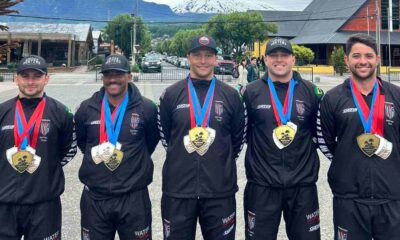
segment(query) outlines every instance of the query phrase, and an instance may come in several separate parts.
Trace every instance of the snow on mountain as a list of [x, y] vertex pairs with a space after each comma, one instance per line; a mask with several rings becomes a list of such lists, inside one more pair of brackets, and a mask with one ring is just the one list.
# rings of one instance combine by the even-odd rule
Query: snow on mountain
[[288, 0], [284, 1], [280, 0], [144, 0], [150, 2], [162, 3], [170, 6], [171, 9], [176, 13], [227, 13], [236, 11], [243, 12], [249, 10], [295, 10], [299, 11], [304, 9], [312, 0]]

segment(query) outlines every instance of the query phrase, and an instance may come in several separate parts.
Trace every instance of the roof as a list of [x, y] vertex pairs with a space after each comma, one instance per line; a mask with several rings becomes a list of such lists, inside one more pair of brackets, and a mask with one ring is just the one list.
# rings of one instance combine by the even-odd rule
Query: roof
[[1, 25], [5, 25], [9, 27], [9, 31], [7, 32], [14, 33], [54, 33], [71, 34], [75, 35], [75, 40], [83, 42], [87, 41], [88, 37], [92, 37], [91, 34], [91, 24], [76, 24], [54, 23], [55, 24], [49, 23], [21, 22], [10, 22], [8, 23], [1, 23]]
[[93, 30], [95, 31], [92, 31], [93, 39], [99, 39], [101, 36], [101, 31], [97, 30]]
[[367, 0], [337, 0], [333, 1], [321, 0], [314, 0], [302, 11], [298, 12], [276, 11], [265, 11], [261, 12], [267, 22], [273, 17], [278, 26], [278, 33], [274, 35], [285, 37], [294, 38], [290, 40], [297, 44], [313, 44], [336, 43], [345, 43], [347, 39], [347, 36], [352, 33], [340, 32], [340, 28], [353, 16], [354, 16], [361, 7], [369, 1]]

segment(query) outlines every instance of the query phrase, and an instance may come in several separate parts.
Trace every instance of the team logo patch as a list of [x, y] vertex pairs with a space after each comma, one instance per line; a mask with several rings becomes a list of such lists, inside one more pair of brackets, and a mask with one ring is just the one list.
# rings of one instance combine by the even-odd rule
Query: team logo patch
[[43, 121], [41, 122], [40, 131], [43, 136], [46, 136], [48, 134], [50, 126], [50, 122], [48, 121]]
[[164, 234], [165, 238], [169, 238], [170, 234], [170, 221], [169, 221], [165, 219], [163, 220], [164, 230]]
[[394, 104], [389, 102], [385, 102], [385, 114], [388, 119], [393, 119], [394, 115], [395, 115], [395, 111]]
[[146, 228], [141, 230], [137, 231], [134, 232], [135, 238], [135, 240], [149, 240], [151, 237], [151, 233], [150, 228], [148, 225]]
[[199, 43], [200, 44], [204, 46], [206, 46], [210, 43], [210, 39], [208, 37], [204, 36], [198, 39]]
[[215, 112], [217, 116], [221, 116], [223, 113], [223, 102], [221, 101], [216, 101], [215, 104]]
[[90, 240], [90, 237], [89, 230], [85, 228], [82, 228], [82, 240]]
[[132, 129], [136, 129], [138, 127], [140, 120], [140, 115], [135, 113], [132, 113], [131, 118], [130, 125]]
[[304, 102], [302, 101], [296, 100], [296, 109], [299, 115], [303, 115], [305, 111], [305, 109]]
[[347, 240], [348, 232], [348, 230], [340, 227], [338, 225], [338, 229], [337, 233], [338, 237], [337, 240]]
[[253, 230], [255, 226], [256, 218], [256, 214], [250, 211], [248, 211], [247, 219], [248, 227], [249, 235], [253, 235]]

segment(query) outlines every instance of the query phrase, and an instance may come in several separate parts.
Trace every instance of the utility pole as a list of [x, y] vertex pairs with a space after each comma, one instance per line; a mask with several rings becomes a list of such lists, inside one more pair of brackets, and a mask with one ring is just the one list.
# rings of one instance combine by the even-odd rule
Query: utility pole
[[[375, 5], [376, 5], [375, 9], [375, 13], [376, 29], [376, 37], [377, 47], [378, 55], [381, 55], [380, 38], [380, 13], [378, 4], [378, 0], [375, 0]], [[379, 62], [377, 68], [377, 75], [380, 75], [380, 70], [381, 62]]]
[[392, 0], [389, 0], [388, 17], [388, 53], [389, 63], [389, 67], [391, 67], [391, 33], [393, 30], [392, 13]]
[[137, 27], [138, 9], [138, 0], [136, 0], [136, 6], [135, 8], [136, 14], [132, 14], [134, 17], [133, 33], [133, 37], [132, 54], [132, 60], [131, 64], [133, 67], [136, 63], [136, 39]]

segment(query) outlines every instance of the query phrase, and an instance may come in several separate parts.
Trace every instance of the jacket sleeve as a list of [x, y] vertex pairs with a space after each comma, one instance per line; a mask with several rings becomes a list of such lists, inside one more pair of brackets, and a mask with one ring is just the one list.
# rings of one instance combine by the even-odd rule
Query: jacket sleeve
[[319, 108], [320, 102], [323, 96], [324, 92], [318, 87], [314, 85], [313, 86], [313, 96], [312, 100], [311, 100], [313, 104], [312, 107], [312, 116], [311, 120], [312, 126], [313, 139], [314, 147], [317, 149], [319, 147], [318, 142], [318, 130], [321, 127], [317, 126], [317, 117], [319, 112]]
[[334, 110], [331, 104], [330, 97], [326, 94], [322, 99], [319, 106], [319, 110], [317, 114], [316, 129], [317, 127], [317, 142], [321, 151], [329, 160], [333, 160], [333, 154], [335, 150], [337, 142], [336, 141], [336, 127], [334, 115]]
[[76, 134], [77, 144], [80, 150], [83, 154], [85, 153], [87, 138], [86, 133], [87, 135], [87, 132], [85, 122], [86, 108], [83, 103], [81, 106], [79, 106], [75, 114]]
[[252, 112], [250, 100], [248, 93], [249, 92], [245, 89], [243, 94], [243, 98], [244, 106], [246, 107], [245, 112], [247, 117], [246, 132], [245, 139], [248, 143], [249, 139], [248, 139], [250, 136], [250, 132], [252, 128], [251, 126], [252, 124]]
[[247, 113], [245, 104], [242, 101], [238, 93], [236, 91], [233, 97], [232, 97], [235, 109], [233, 109], [233, 116], [231, 124], [231, 128], [232, 130], [231, 134], [233, 150], [234, 157], [235, 161], [238, 157], [241, 151], [246, 138], [247, 124]]
[[251, 65], [247, 68], [248, 72], [247, 77], [247, 81], [250, 82], [253, 80], [253, 72], [254, 70], [252, 66]]
[[156, 104], [151, 101], [147, 99], [144, 102], [144, 108], [145, 130], [145, 135], [147, 148], [149, 152], [150, 156], [153, 153], [157, 145], [160, 138], [160, 136], [157, 127], [157, 108]]
[[68, 163], [73, 159], [77, 152], [77, 145], [75, 129], [74, 118], [72, 112], [67, 108], [65, 108], [64, 113], [64, 122], [62, 125], [60, 136], [61, 136], [61, 145], [60, 143], [61, 151], [61, 165], [64, 166]]
[[171, 108], [168, 101], [170, 101], [168, 96], [168, 92], [165, 90], [162, 94], [160, 98], [160, 103], [158, 113], [158, 124], [159, 132], [162, 144], [163, 145], [165, 149], [167, 149], [170, 137], [171, 127]]

